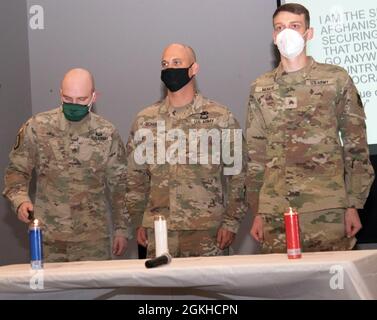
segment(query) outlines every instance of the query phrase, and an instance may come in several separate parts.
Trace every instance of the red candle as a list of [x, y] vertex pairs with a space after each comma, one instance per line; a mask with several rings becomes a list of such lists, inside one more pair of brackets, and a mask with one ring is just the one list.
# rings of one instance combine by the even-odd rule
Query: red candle
[[301, 258], [301, 248], [299, 230], [299, 222], [297, 210], [293, 210], [290, 206], [289, 212], [285, 212], [284, 217], [286, 234], [286, 238], [287, 254], [289, 259], [296, 259]]

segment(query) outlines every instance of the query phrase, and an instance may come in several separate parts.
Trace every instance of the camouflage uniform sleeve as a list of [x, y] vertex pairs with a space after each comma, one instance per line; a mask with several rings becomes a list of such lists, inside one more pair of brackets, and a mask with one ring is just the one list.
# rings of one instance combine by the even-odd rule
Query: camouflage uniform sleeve
[[263, 184], [265, 163], [266, 163], [266, 154], [267, 140], [265, 130], [265, 122], [259, 106], [254, 96], [255, 88], [255, 84], [252, 84], [247, 110], [246, 127], [247, 153], [246, 195], [246, 196], [249, 207], [254, 215], [259, 214], [259, 196], [260, 190]]
[[369, 193], [369, 191], [374, 179], [374, 171], [369, 159], [369, 153], [366, 135], [365, 115], [360, 97], [354, 84], [349, 76], [342, 91], [338, 106], [339, 129], [343, 143], [343, 155], [345, 167], [345, 182], [348, 199], [348, 207], [363, 208]]
[[[233, 155], [235, 159], [231, 165], [224, 163], [224, 176], [226, 184], [226, 193], [227, 197], [225, 214], [223, 220], [222, 227], [236, 234], [241, 223], [247, 211], [247, 208], [245, 196], [245, 183], [247, 156], [246, 144], [242, 132], [242, 130], [238, 122], [233, 116], [232, 114], [229, 114], [229, 129], [237, 129], [238, 135], [231, 135], [230, 140], [230, 155]], [[237, 157], [240, 161], [236, 161]]]
[[137, 146], [134, 139], [138, 126], [134, 123], [130, 133], [127, 145], [127, 160], [128, 164], [127, 171], [127, 188], [126, 205], [130, 214], [132, 226], [136, 228], [142, 225], [144, 212], [147, 204], [150, 186], [150, 177], [147, 164], [140, 164], [135, 161], [135, 150]]
[[35, 165], [36, 145], [36, 137], [32, 125], [33, 121], [30, 118], [20, 129], [17, 136], [16, 142], [9, 156], [10, 161], [5, 173], [4, 182], [5, 187], [3, 193], [3, 195], [10, 201], [14, 211], [17, 213], [18, 207], [24, 202], [28, 201], [32, 202], [29, 196], [29, 186], [33, 170]]
[[127, 167], [126, 156], [124, 145], [118, 132], [115, 130], [112, 135], [112, 143], [108, 161], [107, 162], [106, 174], [107, 186], [109, 190], [110, 204], [111, 204], [113, 225], [114, 231], [114, 236], [123, 236], [127, 238], [131, 238], [129, 227], [130, 223], [130, 218], [125, 204], [126, 190]]

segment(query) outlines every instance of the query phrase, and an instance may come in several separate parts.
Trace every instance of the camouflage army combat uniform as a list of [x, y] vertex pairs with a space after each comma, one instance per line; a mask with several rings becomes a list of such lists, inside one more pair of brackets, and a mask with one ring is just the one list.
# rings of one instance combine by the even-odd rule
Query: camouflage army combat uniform
[[126, 159], [124, 146], [118, 133], [112, 124], [95, 114], [91, 113], [78, 123], [66, 120], [61, 109], [55, 109], [37, 115], [28, 120], [20, 129], [15, 146], [10, 154], [10, 163], [6, 171], [4, 195], [10, 200], [15, 212], [21, 203], [30, 200], [28, 191], [32, 170], [36, 170], [36, 197], [34, 205], [34, 216], [41, 221], [44, 239], [44, 253], [46, 261], [101, 260], [110, 258], [110, 237], [107, 218], [107, 209], [105, 191], [107, 184], [113, 214], [114, 234], [128, 237], [128, 215], [125, 208], [126, 172]]
[[[223, 129], [240, 129], [239, 125], [228, 109], [197, 94], [192, 103], [181, 108], [170, 108], [166, 100], [148, 107], [139, 113], [133, 125], [127, 146], [128, 162], [128, 170], [127, 207], [134, 225], [147, 228], [148, 236], [148, 256], [154, 256], [154, 216], [160, 214], [166, 217], [168, 228], [168, 244], [170, 253], [174, 256], [188, 256], [219, 255], [228, 254], [218, 248], [216, 242], [216, 234], [219, 227], [223, 227], [228, 230], [236, 233], [246, 210], [244, 183], [246, 163], [242, 157], [246, 157], [245, 143], [242, 144], [242, 131], [240, 136], [241, 148], [236, 150], [235, 144], [230, 144], [231, 153], [240, 152], [242, 162], [239, 174], [229, 175], [224, 175], [223, 171], [226, 166], [223, 162], [217, 164], [209, 159], [208, 164], [196, 163], [189, 164], [192, 155], [188, 146], [195, 138], [189, 136], [189, 130], [196, 129], [202, 129], [206, 130], [215, 129], [219, 132]], [[157, 151], [159, 142], [156, 131], [160, 131], [158, 123], [164, 123], [165, 127], [164, 133], [170, 130], [179, 128], [187, 138], [187, 144], [181, 146], [180, 150], [185, 149], [183, 157], [186, 164], [173, 164], [163, 161], [157, 163], [157, 152], [152, 163], [140, 164], [135, 161], [135, 153], [139, 144], [135, 138], [138, 131], [146, 129], [153, 132], [153, 148]], [[213, 140], [209, 139], [208, 153], [211, 157], [214, 151]], [[170, 145], [164, 141], [163, 144], [167, 151]], [[198, 158], [202, 155], [198, 152]]]
[[282, 215], [289, 206], [297, 208], [299, 212], [304, 251], [333, 250], [345, 250], [353, 247], [355, 240], [345, 238], [344, 216], [345, 208], [351, 207], [362, 208], [367, 198], [374, 175], [373, 169], [370, 163], [365, 128], [365, 115], [361, 101], [353, 82], [344, 69], [337, 66], [317, 63], [310, 56], [308, 65], [297, 72], [285, 73], [281, 66], [257, 79], [252, 85], [251, 89], [246, 128], [248, 151], [247, 188], [248, 202], [254, 214], [262, 214], [264, 225], [263, 252], [285, 252], [285, 232]]

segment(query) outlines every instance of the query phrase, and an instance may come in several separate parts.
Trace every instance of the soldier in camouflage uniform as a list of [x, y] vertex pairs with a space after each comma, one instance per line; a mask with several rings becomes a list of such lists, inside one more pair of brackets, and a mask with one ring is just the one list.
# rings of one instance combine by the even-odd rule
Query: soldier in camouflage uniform
[[[199, 68], [193, 50], [189, 47], [178, 44], [172, 44], [166, 48], [163, 54], [161, 78], [167, 87], [167, 95], [165, 99], [150, 106], [140, 112], [134, 121], [127, 146], [128, 162], [128, 170], [127, 207], [133, 223], [137, 227], [137, 240], [140, 245], [147, 246], [148, 258], [155, 255], [154, 231], [154, 216], [159, 214], [166, 217], [168, 229], [168, 245], [171, 255], [175, 257], [222, 255], [228, 254], [228, 248], [235, 236], [246, 209], [244, 188], [246, 149], [242, 143], [242, 132], [237, 121], [228, 109], [196, 92], [193, 78], [197, 73]], [[233, 129], [238, 129], [240, 144], [236, 145], [234, 136], [231, 137], [230, 152], [235, 152], [241, 158], [239, 171], [229, 175], [224, 174], [228, 164], [211, 162], [211, 157], [218, 151], [214, 146], [214, 138], [204, 137], [209, 142], [208, 153], [198, 153], [198, 158], [210, 158], [208, 164], [193, 161], [193, 155], [187, 145], [197, 142], [199, 137], [190, 136], [189, 132], [194, 129], [201, 130], [204, 136], [211, 128], [218, 132], [228, 129], [234, 134]], [[179, 146], [179, 150], [184, 152], [180, 162], [175, 164], [167, 161], [156, 161], [156, 154], [150, 163], [141, 163], [136, 160], [136, 154], [141, 142], [137, 138], [137, 134], [146, 130], [152, 133], [151, 144], [153, 150], [162, 150], [163, 154], [173, 145], [169, 141], [158, 140], [158, 131], [165, 133], [177, 128], [188, 140]]]
[[363, 208], [375, 175], [370, 163], [366, 134], [365, 116], [361, 100], [351, 79], [344, 69], [337, 66], [318, 63], [305, 54], [305, 41], [312, 39], [313, 31], [309, 26], [310, 22], [309, 14], [304, 6], [289, 3], [278, 8], [273, 16], [274, 32], [274, 43], [278, 45], [281, 56], [281, 63], [276, 69], [261, 76], [252, 84], [248, 109], [246, 132], [248, 149], [247, 192], [248, 202], [255, 216], [250, 235], [262, 243], [262, 252], [267, 253], [286, 252], [283, 212], [289, 207], [297, 208], [299, 216], [302, 245], [304, 251], [349, 250], [356, 244], [355, 235], [361, 227], [357, 209]]
[[[66, 74], [62, 83], [61, 91], [62, 107], [35, 115], [22, 126], [18, 134], [16, 143], [10, 154], [10, 163], [6, 171], [4, 196], [8, 198], [21, 221], [29, 223], [29, 213], [34, 211], [34, 217], [40, 221], [44, 238], [44, 257], [46, 262], [85, 260], [103, 260], [111, 258], [110, 245], [110, 236], [107, 218], [107, 206], [105, 192], [107, 184], [111, 204], [114, 229], [113, 251], [114, 255], [122, 255], [127, 247], [128, 230], [127, 226], [129, 217], [125, 209], [126, 171], [126, 158], [124, 145], [115, 127], [106, 120], [90, 111], [92, 105], [95, 100], [94, 82], [90, 73], [82, 69], [73, 69]], [[29, 185], [33, 169], [36, 173], [36, 197], [33, 205], [29, 196]]]

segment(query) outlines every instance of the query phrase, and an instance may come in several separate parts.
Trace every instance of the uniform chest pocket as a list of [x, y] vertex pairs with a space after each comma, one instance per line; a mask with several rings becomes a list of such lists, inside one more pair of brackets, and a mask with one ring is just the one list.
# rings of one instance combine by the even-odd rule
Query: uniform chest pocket
[[41, 163], [46, 162], [50, 163], [55, 161], [60, 162], [67, 160], [67, 152], [64, 138], [55, 136], [47, 135], [41, 135], [39, 138], [38, 147], [38, 151], [39, 159]]
[[84, 137], [78, 137], [78, 140], [72, 140], [70, 146], [71, 151], [73, 156], [77, 158], [82, 164], [87, 164], [91, 166], [96, 168], [101, 167], [105, 165], [109, 155], [110, 151], [111, 144], [111, 140], [109, 137], [105, 137], [102, 139], [95, 139]]
[[188, 130], [186, 148], [187, 160], [189, 164], [212, 165], [217, 165], [221, 163], [222, 140], [227, 132], [218, 127], [213, 125], [213, 122], [207, 123], [209, 122], [195, 126], [195, 129]]
[[337, 97], [335, 85], [330, 82], [323, 81], [317, 82], [313, 80], [308, 80], [307, 83], [316, 83], [316, 85], [306, 86], [306, 92], [301, 93], [300, 98], [297, 118], [301, 123], [302, 126], [309, 127], [319, 127], [323, 130], [335, 131], [337, 127], [337, 120], [335, 104]]
[[262, 108], [276, 109], [278, 106], [282, 104], [283, 99], [280, 97], [279, 97], [277, 93], [273, 91], [269, 91], [271, 92], [266, 92], [258, 94], [257, 99], [258, 102]]
[[260, 109], [262, 113], [264, 123], [268, 129], [272, 125], [277, 125], [273, 123], [276, 120], [278, 120], [282, 110], [285, 109], [285, 106], [288, 102], [283, 97], [279, 96], [277, 91], [271, 91], [267, 92], [260, 93], [256, 95], [256, 99], [259, 105], [260, 105]]
[[336, 100], [337, 94], [337, 90], [336, 85], [334, 79], [327, 79], [315, 80], [311, 79], [306, 81], [306, 93], [304, 97], [309, 100], [308, 104], [314, 104], [320, 107], [324, 105], [328, 105], [332, 103]]

